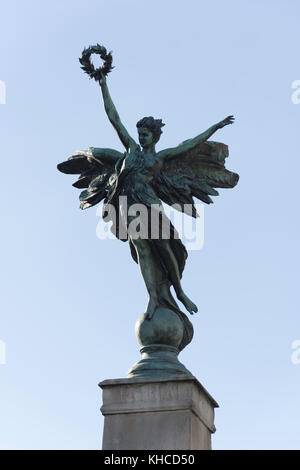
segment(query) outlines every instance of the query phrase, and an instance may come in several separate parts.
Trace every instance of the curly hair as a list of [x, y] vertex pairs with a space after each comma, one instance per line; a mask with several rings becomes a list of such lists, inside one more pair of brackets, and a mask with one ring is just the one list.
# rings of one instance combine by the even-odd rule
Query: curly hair
[[155, 119], [151, 116], [149, 117], [145, 117], [138, 121], [136, 125], [137, 128], [141, 128], [143, 127], [151, 131], [155, 142], [156, 143], [158, 142], [162, 133], [162, 132], [161, 128], [165, 125], [162, 121], [162, 119]]

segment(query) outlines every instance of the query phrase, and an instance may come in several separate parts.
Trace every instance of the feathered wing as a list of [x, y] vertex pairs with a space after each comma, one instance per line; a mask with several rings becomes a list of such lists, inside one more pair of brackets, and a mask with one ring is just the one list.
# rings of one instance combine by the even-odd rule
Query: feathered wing
[[157, 154], [158, 159], [163, 156], [163, 166], [160, 172], [154, 180], [153, 185], [157, 196], [164, 202], [175, 207], [176, 209], [194, 217], [198, 217], [194, 203], [193, 196], [208, 204], [213, 202], [210, 197], [219, 195], [215, 188], [232, 188], [238, 183], [239, 175], [230, 171], [225, 168], [225, 160], [228, 155], [228, 146], [222, 143], [207, 141], [193, 148], [192, 150], [180, 152], [180, 145], [175, 156], [171, 151], [168, 158], [168, 149], [162, 151]]
[[67, 160], [57, 165], [58, 170], [67, 174], [78, 174], [80, 175], [76, 182], [73, 183], [73, 187], [80, 188], [88, 188], [81, 192], [79, 197], [80, 201], [80, 208], [85, 209], [93, 206], [100, 202], [106, 197], [110, 178], [115, 172], [115, 165], [123, 156], [123, 154], [112, 149], [91, 148], [86, 151], [80, 151], [73, 155]]

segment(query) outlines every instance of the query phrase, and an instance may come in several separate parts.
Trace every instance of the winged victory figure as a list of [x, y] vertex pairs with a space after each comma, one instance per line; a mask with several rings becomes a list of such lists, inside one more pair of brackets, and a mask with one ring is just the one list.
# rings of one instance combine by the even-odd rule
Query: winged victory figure
[[[111, 229], [115, 236], [121, 240], [129, 242], [132, 257], [139, 266], [149, 295], [149, 299], [145, 314], [147, 319], [151, 319], [159, 306], [166, 306], [178, 314], [185, 326], [185, 335], [180, 350], [191, 340], [193, 330], [192, 325], [185, 314], [179, 308], [170, 290], [172, 285], [178, 299], [190, 314], [197, 312], [197, 306], [189, 298], [183, 290], [181, 280], [187, 256], [187, 252], [175, 228], [165, 214], [162, 201], [193, 217], [198, 217], [193, 198], [195, 197], [208, 204], [213, 202], [210, 196], [218, 196], [217, 188], [232, 188], [237, 184], [239, 176], [225, 168], [225, 159], [228, 155], [228, 148], [225, 144], [207, 140], [218, 130], [234, 122], [234, 116], [228, 116], [199, 135], [182, 143], [175, 147], [156, 152], [155, 146], [159, 140], [164, 125], [161, 119], [146, 116], [137, 122], [138, 142], [130, 135], [121, 120], [109, 93], [106, 76], [111, 69], [112, 57], [103, 46], [96, 45], [84, 50], [80, 60], [83, 69], [100, 84], [105, 110], [108, 117], [125, 149], [124, 153], [108, 148], [90, 148], [86, 151], [80, 151], [73, 155], [66, 161], [58, 165], [58, 169], [64, 173], [81, 175], [73, 186], [84, 189], [79, 196], [81, 209], [86, 209], [104, 201], [103, 216], [105, 221], [112, 221]], [[92, 53], [100, 54], [105, 63], [100, 69], [95, 69], [89, 58]], [[140, 213], [135, 213], [130, 209], [136, 204], [142, 205], [149, 216], [143, 219]], [[140, 236], [133, 235], [129, 227], [139, 223]], [[155, 227], [149, 223], [151, 213], [151, 220], [158, 221]], [[165, 230], [168, 226], [170, 235], [165, 237]], [[153, 228], [157, 228], [155, 237], [151, 236]], [[111, 207], [115, 209], [116, 218], [112, 216]]]

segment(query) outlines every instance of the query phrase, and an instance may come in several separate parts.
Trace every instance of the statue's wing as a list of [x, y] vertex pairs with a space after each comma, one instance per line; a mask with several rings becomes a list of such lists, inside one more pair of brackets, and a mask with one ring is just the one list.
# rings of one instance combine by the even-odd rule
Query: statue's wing
[[218, 192], [213, 188], [232, 188], [238, 183], [239, 175], [230, 171], [225, 168], [225, 159], [228, 155], [228, 146], [222, 143], [207, 141], [188, 151], [184, 150], [184, 146], [178, 146], [178, 151], [175, 155], [172, 148], [168, 156], [168, 149], [162, 151], [157, 154], [157, 158], [162, 158], [163, 164], [160, 172], [155, 178], [153, 182], [154, 188], [157, 195], [160, 199], [169, 205], [173, 205], [176, 209], [194, 217], [198, 217], [194, 203], [193, 196], [208, 204], [213, 202], [210, 196], [217, 196]]
[[87, 151], [80, 151], [73, 155], [67, 160], [57, 165], [58, 170], [67, 174], [78, 174], [80, 175], [76, 182], [73, 183], [73, 187], [80, 188], [88, 188], [81, 192], [79, 197], [80, 201], [80, 208], [85, 209], [95, 205], [106, 197], [109, 184], [109, 179], [114, 172], [115, 174], [115, 166], [121, 161], [123, 154], [112, 149], [89, 148]]

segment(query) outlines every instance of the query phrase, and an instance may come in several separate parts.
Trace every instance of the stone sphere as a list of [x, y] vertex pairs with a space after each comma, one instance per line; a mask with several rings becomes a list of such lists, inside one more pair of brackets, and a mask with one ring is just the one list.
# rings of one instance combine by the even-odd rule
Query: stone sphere
[[154, 344], [162, 344], [171, 346], [178, 348], [182, 340], [184, 332], [184, 327], [182, 322], [175, 312], [165, 307], [159, 307], [155, 312], [152, 318], [149, 320], [145, 318], [145, 314], [142, 314], [138, 319], [135, 326], [135, 331], [137, 339], [141, 346], [148, 346]]

